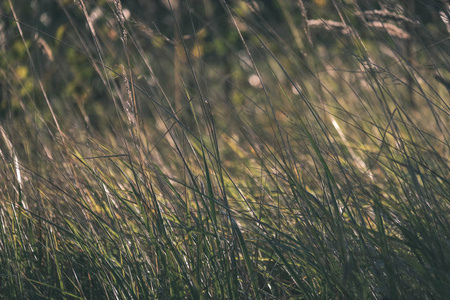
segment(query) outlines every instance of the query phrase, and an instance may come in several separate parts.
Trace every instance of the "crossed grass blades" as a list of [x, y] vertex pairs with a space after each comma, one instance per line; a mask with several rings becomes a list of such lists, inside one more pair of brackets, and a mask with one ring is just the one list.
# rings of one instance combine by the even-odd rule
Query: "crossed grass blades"
[[449, 155], [449, 70], [448, 9], [441, 1], [420, 10], [420, 1], [398, 2], [394, 6], [372, 1], [201, 1], [176, 1], [140, 3], [113, 1], [37, 1], [31, 6], [11, 0], [1, 3], [0, 46], [1, 131], [0, 224], [0, 299], [445, 299], [449, 294], [449, 202], [450, 198]]

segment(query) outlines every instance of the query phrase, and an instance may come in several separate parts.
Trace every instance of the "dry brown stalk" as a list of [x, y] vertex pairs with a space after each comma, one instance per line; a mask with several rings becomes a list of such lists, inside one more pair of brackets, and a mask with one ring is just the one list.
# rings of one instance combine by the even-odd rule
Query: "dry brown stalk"
[[402, 15], [401, 15], [387, 11], [389, 10], [384, 9], [382, 10], [372, 10], [360, 12], [357, 12], [356, 15], [360, 17], [363, 17], [369, 20], [374, 20], [382, 22], [388, 21], [392, 21], [404, 24], [413, 25], [415, 26], [419, 25], [419, 22], [415, 20], [410, 19]]
[[323, 29], [329, 31], [337, 31], [343, 34], [349, 34], [349, 30], [347, 26], [344, 23], [331, 20], [315, 19], [311, 19], [313, 20], [308, 20], [308, 22], [307, 23], [310, 29]]
[[410, 38], [410, 34], [396, 25], [390, 23], [386, 23], [378, 21], [373, 21], [375, 22], [370, 22], [366, 23], [367, 26], [373, 29], [384, 29], [389, 35], [402, 39], [408, 39]]

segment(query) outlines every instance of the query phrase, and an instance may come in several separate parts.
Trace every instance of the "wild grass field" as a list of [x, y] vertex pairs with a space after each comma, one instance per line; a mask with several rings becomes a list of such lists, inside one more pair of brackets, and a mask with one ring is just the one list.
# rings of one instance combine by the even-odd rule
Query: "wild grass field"
[[448, 299], [450, 295], [450, 164], [450, 6], [445, 1], [331, 0], [266, 1], [222, 0], [87, 1], [52, 0], [4, 0], [0, 4], [0, 299]]

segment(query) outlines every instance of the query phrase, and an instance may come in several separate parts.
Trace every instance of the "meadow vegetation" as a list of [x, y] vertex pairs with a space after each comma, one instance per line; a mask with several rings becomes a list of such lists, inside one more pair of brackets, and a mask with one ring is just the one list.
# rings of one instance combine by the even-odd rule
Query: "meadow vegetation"
[[450, 196], [450, 104], [449, 7], [444, 1], [321, 0], [277, 1], [210, 0], [130, 1], [9, 0], [0, 2], [0, 299], [445, 299], [450, 295], [449, 220]]

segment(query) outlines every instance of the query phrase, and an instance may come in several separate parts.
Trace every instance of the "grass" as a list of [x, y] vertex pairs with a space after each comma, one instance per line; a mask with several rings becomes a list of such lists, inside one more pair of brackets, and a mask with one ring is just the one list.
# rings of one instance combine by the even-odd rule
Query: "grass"
[[[448, 35], [444, 23], [426, 22], [405, 7], [403, 11], [366, 9], [339, 1], [274, 2], [266, 7], [260, 2], [204, 2], [204, 7], [195, 3], [174, 1], [165, 8], [168, 19], [156, 19], [152, 26], [144, 6], [122, 7], [119, 1], [96, 6], [92, 3], [56, 1], [51, 27], [31, 23], [26, 10], [13, 0], [3, 6], [2, 25], [3, 46], [0, 61], [1, 112], [0, 241], [0, 299], [357, 299], [445, 299], [449, 296], [450, 269], [449, 214], [450, 196], [449, 145], [449, 74]], [[39, 14], [51, 9], [44, 6], [36, 8]]]

